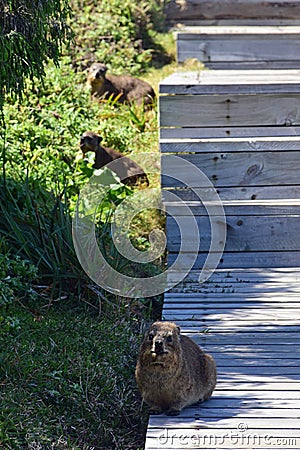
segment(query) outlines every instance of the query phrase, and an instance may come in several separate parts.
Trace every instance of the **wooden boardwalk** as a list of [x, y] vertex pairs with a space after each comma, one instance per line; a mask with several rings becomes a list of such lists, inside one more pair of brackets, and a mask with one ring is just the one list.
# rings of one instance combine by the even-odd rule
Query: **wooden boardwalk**
[[[172, 193], [174, 197], [165, 202], [167, 215], [168, 263], [170, 268], [180, 255], [183, 265], [192, 260], [194, 265], [186, 278], [165, 295], [162, 319], [176, 321], [182, 330], [216, 358], [218, 370], [218, 382], [212, 398], [207, 402], [184, 409], [178, 417], [150, 416], [145, 445], [145, 450], [200, 448], [215, 450], [270, 449], [300, 449], [300, 174], [300, 72], [296, 70], [226, 70], [216, 70], [197, 73], [177, 73], [164, 80], [160, 87], [160, 147], [162, 155], [162, 192]], [[224, 251], [217, 270], [205, 284], [198, 284], [199, 273], [210, 249], [212, 228], [216, 225], [227, 234]], [[218, 212], [209, 214], [205, 202], [213, 189], [222, 199], [226, 221]], [[190, 227], [191, 215], [199, 228], [201, 237], [198, 249]], [[181, 230], [190, 232], [183, 249]], [[179, 163], [174, 163], [174, 155], [181, 159]], [[216, 234], [221, 243], [224, 234]], [[209, 181], [204, 183], [200, 171]]]
[[185, 292], [173, 292], [165, 295], [163, 318], [167, 320], [174, 320], [181, 325], [183, 332], [193, 338], [203, 348], [215, 357], [218, 368], [218, 384], [210, 401], [184, 409], [179, 417], [150, 416], [145, 449], [179, 449], [192, 448], [221, 449], [300, 449], [300, 269], [290, 269], [217, 271], [210, 280], [195, 291], [196, 282], [185, 283]]

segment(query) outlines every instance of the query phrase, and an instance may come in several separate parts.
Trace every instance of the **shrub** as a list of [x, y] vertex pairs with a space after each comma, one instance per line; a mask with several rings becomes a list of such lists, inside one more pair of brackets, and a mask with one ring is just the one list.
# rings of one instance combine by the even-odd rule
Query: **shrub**
[[154, 37], [155, 24], [159, 29], [163, 21], [163, 2], [159, 0], [104, 0], [100, 2], [96, 0], [85, 2], [81, 0], [70, 0], [75, 15], [73, 25], [76, 37], [76, 45], [72, 52], [72, 59], [73, 67], [80, 70], [84, 69], [94, 61], [100, 61], [112, 68], [115, 73], [121, 73], [125, 70], [136, 76], [148, 68], [158, 48], [162, 54], [163, 50]]
[[31, 289], [31, 283], [37, 278], [37, 268], [30, 262], [18, 256], [12, 256], [10, 252], [2, 253], [0, 250], [0, 306], [11, 303], [15, 300], [35, 300], [36, 298], [35, 292]]

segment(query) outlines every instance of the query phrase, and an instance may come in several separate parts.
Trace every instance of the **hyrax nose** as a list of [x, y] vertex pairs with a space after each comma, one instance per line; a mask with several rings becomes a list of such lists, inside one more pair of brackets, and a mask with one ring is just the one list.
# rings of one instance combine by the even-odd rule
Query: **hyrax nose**
[[155, 351], [158, 353], [162, 351], [163, 349], [163, 341], [161, 340], [156, 340], [155, 343]]
[[104, 75], [105, 71], [103, 69], [99, 69], [96, 73], [95, 78], [98, 79], [102, 78]]

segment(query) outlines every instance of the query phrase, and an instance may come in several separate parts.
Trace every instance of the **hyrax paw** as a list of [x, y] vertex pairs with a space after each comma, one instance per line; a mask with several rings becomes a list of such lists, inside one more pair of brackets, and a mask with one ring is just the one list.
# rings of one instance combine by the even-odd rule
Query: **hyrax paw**
[[158, 415], [162, 413], [162, 409], [158, 407], [151, 407], [149, 410], [149, 414], [154, 415]]
[[176, 416], [180, 414], [180, 410], [175, 408], [171, 408], [165, 413], [169, 416]]

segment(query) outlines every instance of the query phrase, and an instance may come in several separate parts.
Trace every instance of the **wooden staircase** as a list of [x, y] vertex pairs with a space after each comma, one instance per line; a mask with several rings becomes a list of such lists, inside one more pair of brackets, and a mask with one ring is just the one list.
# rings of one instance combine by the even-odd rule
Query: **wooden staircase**
[[239, 23], [241, 25], [258, 25], [262, 24], [275, 25], [300, 25], [300, 4], [298, 0], [291, 1], [289, 0], [169, 0], [165, 6], [165, 11], [167, 20], [170, 25], [180, 24], [189, 25], [231, 25]]
[[[217, 449], [300, 449], [300, 299], [300, 137], [300, 72], [296, 70], [212, 70], [199, 72], [173, 74], [161, 83], [159, 104], [161, 133], [160, 142], [162, 157], [162, 185], [167, 214], [168, 264], [169, 268], [181, 257], [180, 270], [184, 271], [196, 253], [192, 270], [188, 270], [184, 280], [165, 294], [163, 319], [177, 321], [183, 332], [191, 337], [215, 357], [218, 368], [218, 384], [211, 400], [183, 410], [180, 416], [174, 418], [163, 416], [150, 416], [145, 449], [177, 449], [194, 448]], [[210, 250], [211, 230], [216, 224], [227, 233], [224, 251], [217, 270], [205, 283], [199, 284], [199, 274]], [[180, 228], [191, 231], [190, 223], [191, 217], [196, 222], [200, 231], [200, 247], [195, 249], [196, 243], [192, 231], [182, 252]], [[225, 213], [225, 218], [206, 207], [212, 189], [220, 196]], [[187, 161], [208, 179], [207, 186], [191, 171], [184, 168]], [[182, 170], [172, 163], [174, 154], [182, 159]]]
[[183, 62], [187, 59], [192, 58], [198, 59], [208, 67], [215, 68], [236, 69], [257, 68], [300, 68], [300, 1], [249, 0], [234, 0], [226, 1], [214, 0], [210, 1], [196, 0], [190, 0], [182, 1], [174, 0], [167, 3], [166, 11], [168, 22], [176, 26], [175, 32], [177, 47], [177, 62]]

